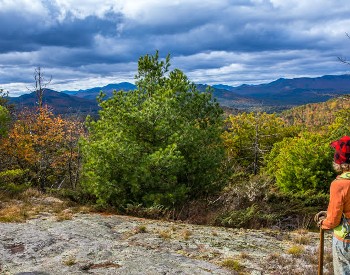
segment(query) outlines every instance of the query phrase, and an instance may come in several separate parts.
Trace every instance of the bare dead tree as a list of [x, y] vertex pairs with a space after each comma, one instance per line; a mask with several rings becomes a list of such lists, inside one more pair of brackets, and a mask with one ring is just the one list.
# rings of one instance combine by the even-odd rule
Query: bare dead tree
[[43, 98], [44, 92], [47, 87], [51, 82], [52, 78], [52, 75], [49, 80], [46, 79], [43, 72], [42, 71], [40, 66], [36, 68], [34, 72], [35, 86], [35, 90], [37, 98], [37, 102], [39, 109], [41, 109], [43, 104]]
[[[338, 57], [340, 56], [337, 57], [339, 61], [348, 65], [350, 65], [350, 62], [344, 57]], [[350, 39], [350, 35], [347, 33], [345, 33], [348, 38]]]

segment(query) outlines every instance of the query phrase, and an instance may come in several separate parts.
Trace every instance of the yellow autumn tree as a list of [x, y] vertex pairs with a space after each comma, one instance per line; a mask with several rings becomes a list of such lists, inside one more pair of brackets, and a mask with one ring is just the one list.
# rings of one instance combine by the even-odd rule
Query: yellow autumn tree
[[39, 187], [42, 191], [49, 187], [60, 187], [64, 185], [69, 185], [74, 188], [76, 185], [76, 178], [78, 177], [79, 163], [78, 141], [83, 132], [83, 124], [77, 120], [69, 120], [55, 115], [46, 107], [42, 107], [36, 111], [25, 110], [21, 112], [8, 133], [8, 136], [2, 140], [0, 147], [5, 164], [1, 169], [20, 169], [29, 171], [31, 183]]
[[226, 165], [228, 165], [230, 169], [251, 173], [256, 175], [258, 173], [263, 161], [263, 157], [271, 150], [274, 143], [281, 140], [285, 137], [294, 135], [295, 128], [286, 126], [285, 122], [274, 114], [270, 114], [258, 112], [258, 113], [250, 112], [252, 113], [243, 113], [229, 116], [226, 121], [226, 130], [223, 135], [226, 149], [227, 157]]

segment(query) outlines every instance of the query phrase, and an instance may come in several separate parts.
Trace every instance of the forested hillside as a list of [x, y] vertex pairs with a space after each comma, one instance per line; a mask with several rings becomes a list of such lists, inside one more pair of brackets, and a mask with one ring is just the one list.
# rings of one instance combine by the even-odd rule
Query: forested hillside
[[[91, 99], [81, 98], [73, 96], [70, 96], [64, 93], [57, 92], [49, 89], [44, 89], [43, 98], [43, 103], [51, 109], [54, 114], [69, 115], [77, 114], [83, 116], [96, 114], [99, 110], [98, 105], [96, 101], [96, 96], [93, 100]], [[36, 92], [33, 92], [29, 94], [24, 94], [18, 97], [9, 98], [9, 103], [14, 104], [19, 113], [22, 109], [35, 108], [37, 105], [37, 99]]]
[[336, 98], [329, 100], [325, 102], [309, 104], [293, 108], [283, 112], [281, 116], [290, 124], [302, 126], [312, 129], [316, 129], [333, 123], [340, 112], [347, 111], [350, 107], [350, 95], [343, 95]]
[[259, 228], [263, 227], [294, 228], [309, 228], [313, 226], [311, 219], [314, 214], [327, 206], [329, 185], [335, 175], [332, 165], [333, 153], [330, 142], [350, 133], [350, 101], [347, 95], [322, 103], [305, 105], [277, 114], [258, 112], [226, 114], [209, 93], [203, 93], [178, 69], [170, 70], [170, 56], [161, 61], [157, 54], [140, 57], [135, 90], [114, 92], [112, 96], [107, 98], [102, 94], [98, 100], [100, 110], [97, 118], [88, 117], [84, 123], [77, 117], [61, 117], [45, 106], [15, 112], [4, 95], [0, 101], [0, 159], [0, 194], [2, 202], [0, 212], [0, 221], [20, 221], [30, 217], [32, 212], [30, 204], [17, 205], [16, 201], [36, 192], [40, 192], [59, 196], [79, 205], [90, 205], [94, 210], [111, 211], [145, 217], [176, 219], [221, 226]]

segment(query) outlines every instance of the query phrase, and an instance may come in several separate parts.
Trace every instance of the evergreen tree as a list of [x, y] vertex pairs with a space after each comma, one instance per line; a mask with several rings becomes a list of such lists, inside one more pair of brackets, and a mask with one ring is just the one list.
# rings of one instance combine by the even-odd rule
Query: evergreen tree
[[6, 134], [6, 132], [7, 132], [10, 120], [10, 115], [6, 107], [0, 105], [0, 137]]
[[109, 99], [103, 101], [103, 95], [99, 98], [101, 109], [98, 120], [94, 121], [89, 119], [87, 123], [89, 133], [89, 137], [82, 141], [84, 184], [88, 190], [97, 196], [101, 203], [108, 203], [118, 206], [124, 206], [129, 203], [140, 203], [146, 206], [157, 204], [168, 206], [173, 206], [193, 198], [218, 190], [218, 172], [223, 156], [223, 147], [221, 137], [223, 120], [221, 107], [212, 99], [210, 92], [200, 93], [181, 71], [176, 69], [169, 72], [170, 60], [169, 56], [163, 61], [159, 61], [158, 51], [154, 56], [147, 55], [139, 59], [138, 66], [138, 73], [136, 77], [137, 90], [128, 92], [122, 91], [117, 92]]

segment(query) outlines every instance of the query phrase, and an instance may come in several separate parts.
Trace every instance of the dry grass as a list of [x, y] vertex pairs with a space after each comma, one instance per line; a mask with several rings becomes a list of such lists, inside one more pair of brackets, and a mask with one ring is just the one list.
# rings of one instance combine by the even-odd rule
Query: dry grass
[[292, 232], [296, 233], [300, 235], [307, 235], [309, 231], [308, 230], [303, 228], [300, 228], [295, 230]]
[[[313, 249], [309, 250], [299, 245], [295, 245], [290, 247], [286, 254], [284, 253], [272, 253], [267, 257], [263, 267], [268, 274], [284, 274], [309, 275], [314, 274], [317, 269], [318, 265], [318, 252]], [[324, 275], [333, 275], [333, 271], [332, 256], [329, 249], [326, 249], [324, 256]]]
[[76, 264], [77, 262], [75, 257], [73, 256], [69, 256], [69, 257], [63, 260], [63, 264], [67, 266], [72, 266]]
[[58, 214], [65, 210], [66, 208], [67, 210], [67, 206], [64, 202], [64, 204], [53, 204], [47, 205], [45, 204], [43, 205], [39, 203], [40, 208], [41, 207], [44, 207], [45, 211], [54, 213]]
[[60, 222], [61, 221], [69, 220], [73, 219], [73, 213], [70, 211], [66, 211], [67, 209], [62, 211], [56, 215], [56, 221]]
[[181, 234], [184, 240], [188, 240], [192, 234], [192, 232], [190, 230], [186, 229], [184, 230], [183, 230]]
[[306, 245], [310, 244], [311, 241], [309, 237], [305, 235], [300, 235], [295, 238], [295, 242], [301, 245]]
[[174, 225], [173, 226], [172, 224], [171, 229], [174, 233], [177, 229], [178, 228]]
[[87, 206], [78, 206], [76, 207], [70, 207], [70, 209], [71, 209], [73, 213], [78, 213], [85, 214], [93, 212], [93, 209], [91, 207]]
[[241, 252], [239, 256], [241, 259], [251, 259], [252, 257], [248, 254], [244, 252]]
[[280, 257], [280, 254], [276, 253], [273, 253], [269, 255], [267, 259], [268, 262], [276, 260]]
[[172, 236], [170, 231], [166, 230], [160, 230], [159, 233], [159, 237], [161, 237], [163, 239], [170, 239]]
[[324, 263], [326, 264], [330, 264], [330, 266], [333, 262], [333, 258], [332, 251], [325, 251], [324, 254]]
[[40, 198], [44, 197], [44, 194], [38, 190], [33, 188], [29, 188], [20, 194], [19, 195], [19, 199], [23, 200], [24, 201], [28, 201], [33, 198]]
[[28, 219], [34, 218], [41, 212], [47, 212], [48, 210], [47, 206], [39, 204], [35, 204], [28, 202], [16, 200], [9, 200], [1, 204], [0, 211], [0, 222], [24, 222]]
[[304, 256], [305, 261], [313, 265], [317, 265], [318, 263], [318, 253], [314, 254], [315, 253], [306, 253]]
[[28, 213], [24, 206], [18, 205], [9, 205], [0, 210], [0, 222], [24, 222], [28, 217]]
[[230, 258], [226, 258], [228, 259], [224, 259], [220, 264], [222, 266], [230, 270], [233, 270], [238, 272], [243, 270], [244, 268], [245, 267], [241, 264], [240, 264], [238, 260]]
[[295, 234], [292, 235], [292, 240], [297, 243], [301, 245], [306, 245], [310, 244], [311, 241], [309, 236], [308, 235], [308, 231], [305, 229], [299, 229], [294, 231]]
[[147, 231], [147, 227], [144, 225], [141, 225], [137, 226], [134, 230], [135, 234], [142, 233], [146, 233]]
[[147, 225], [139, 225], [130, 230], [123, 233], [123, 235], [122, 239], [127, 239], [137, 234], [147, 233], [148, 231], [147, 227], [145, 226]]
[[267, 264], [271, 264], [271, 262], [275, 262], [276, 263], [280, 266], [287, 266], [292, 264], [293, 260], [292, 258], [288, 257], [285, 254], [273, 253], [268, 257]]
[[287, 253], [295, 257], [301, 256], [305, 251], [305, 248], [303, 246], [299, 245], [294, 245], [290, 247], [287, 251]]
[[41, 213], [45, 212], [46, 213], [57, 214], [56, 219], [58, 221], [68, 220], [73, 218], [73, 213], [88, 213], [92, 211], [90, 207], [84, 206], [72, 206], [70, 202], [60, 200], [54, 197], [49, 196], [33, 188], [29, 188], [15, 197], [10, 197], [5, 194], [0, 193], [0, 222], [24, 222], [29, 219], [37, 217]]

